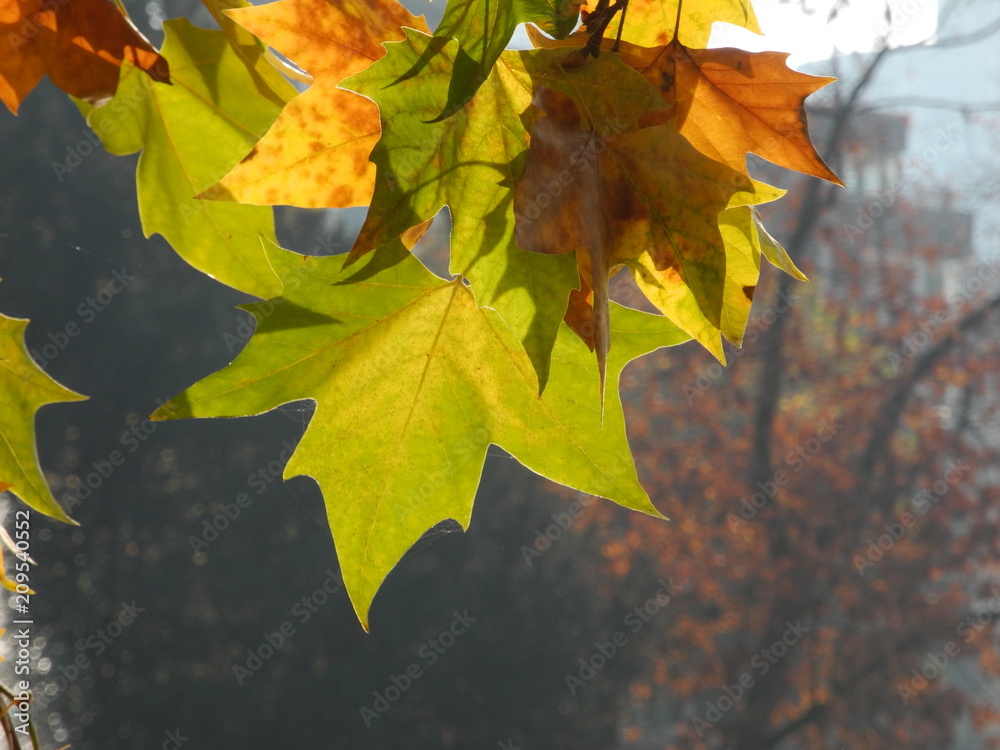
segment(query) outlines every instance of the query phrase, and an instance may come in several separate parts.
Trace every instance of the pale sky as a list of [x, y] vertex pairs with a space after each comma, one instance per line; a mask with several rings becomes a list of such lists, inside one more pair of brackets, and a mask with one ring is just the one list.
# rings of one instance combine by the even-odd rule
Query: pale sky
[[[828, 20], [831, 9], [838, 0], [752, 0], [765, 36], [760, 36], [727, 24], [715, 24], [710, 47], [735, 46], [754, 51], [772, 50], [792, 52], [791, 65], [831, 58], [835, 52], [871, 51], [874, 42], [890, 27], [885, 15], [887, 1], [893, 10], [890, 40], [890, 46], [923, 42], [933, 35], [937, 25], [938, 0], [851, 0], [832, 22]], [[508, 46], [520, 49], [531, 48], [527, 36], [520, 26]]]
[[754, 51], [769, 50], [787, 51], [793, 54], [790, 64], [794, 65], [831, 57], [835, 51], [844, 52], [869, 51], [886, 30], [891, 30], [889, 41], [891, 46], [918, 43], [932, 37], [937, 26], [938, 0], [887, 0], [893, 11], [891, 27], [886, 16], [886, 0], [852, 0], [833, 21], [829, 21], [830, 9], [837, 4], [836, 0], [753, 0], [764, 34], [763, 38], [727, 24], [715, 24], [711, 46], [736, 46]]

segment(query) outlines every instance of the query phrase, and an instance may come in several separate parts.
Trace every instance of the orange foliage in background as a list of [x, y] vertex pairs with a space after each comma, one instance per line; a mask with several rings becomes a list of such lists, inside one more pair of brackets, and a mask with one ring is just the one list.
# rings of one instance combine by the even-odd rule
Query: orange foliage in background
[[[752, 750], [829, 747], [871, 750], [949, 747], [959, 718], [983, 728], [1000, 719], [988, 696], [1000, 669], [992, 637], [1000, 609], [997, 521], [1000, 517], [996, 374], [1000, 368], [995, 312], [1000, 300], [981, 291], [999, 269], [971, 257], [947, 296], [917, 293], [918, 257], [937, 263], [952, 250], [926, 241], [899, 254], [866, 235], [875, 265], [839, 231], [821, 231], [846, 213], [833, 193], [817, 223], [822, 229], [807, 250], [838, 267], [837, 292], [822, 282], [805, 285], [764, 276], [744, 350], [731, 350], [728, 369], [693, 348], [666, 350], [624, 374], [626, 389], [636, 395], [628, 418], [641, 476], [670, 523], [654, 523], [598, 503], [585, 517], [587, 535], [600, 538], [604, 570], [596, 574], [613, 588], [628, 585], [630, 570], [650, 567], [685, 582], [686, 590], [656, 619], [657, 637], [644, 640], [648, 661], [645, 678], [633, 684], [623, 746]], [[899, 219], [914, 226], [920, 212], [899, 205]], [[807, 219], [805, 204], [788, 228]], [[643, 599], [644, 590], [619, 594]]]

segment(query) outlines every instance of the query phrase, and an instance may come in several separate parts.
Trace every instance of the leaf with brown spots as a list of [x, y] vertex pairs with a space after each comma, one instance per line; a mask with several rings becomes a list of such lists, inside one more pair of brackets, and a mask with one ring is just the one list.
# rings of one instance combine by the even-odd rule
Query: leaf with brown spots
[[362, 3], [332, 3], [321, 0], [284, 0], [266, 5], [227, 11], [228, 16], [306, 70], [314, 78], [311, 86], [287, 104], [277, 120], [249, 155], [204, 196], [208, 198], [260, 205], [289, 205], [311, 208], [362, 206], [370, 201], [376, 172], [368, 157], [380, 134], [378, 109], [371, 100], [337, 86], [345, 78], [361, 71], [386, 54], [382, 42], [403, 39], [402, 26], [427, 30], [423, 17], [414, 17], [395, 0], [372, 0]]
[[[610, 137], [602, 136], [581, 113], [576, 102], [565, 94], [542, 88], [535, 101], [545, 113], [533, 129], [529, 157], [515, 192], [516, 239], [523, 249], [545, 253], [575, 252], [582, 280], [593, 291], [590, 316], [578, 308], [587, 295], [575, 295], [569, 322], [578, 332], [583, 324], [594, 331], [583, 338], [593, 345], [602, 371], [611, 345], [608, 323], [608, 279], [622, 264], [628, 267], [642, 291], [660, 311], [722, 360], [721, 331], [734, 342], [741, 338], [749, 303], [741, 289], [756, 284], [756, 273], [743, 268], [733, 273], [727, 289], [728, 244], [720, 225], [720, 213], [730, 207], [760, 202], [778, 197], [739, 173], [699, 153], [668, 123]], [[741, 243], [733, 264], [745, 247]], [[565, 179], [568, 164], [573, 169]]]
[[0, 0], [0, 38], [2, 45], [0, 56], [0, 99], [16, 115], [21, 103], [47, 73], [54, 84], [67, 93], [95, 105], [114, 96], [117, 89], [121, 63], [126, 61], [143, 70], [156, 81], [170, 82], [168, 64], [120, 11], [108, 0], [73, 0], [69, 2], [52, 2], [48, 0]]
[[[657, 308], [662, 309], [679, 301], [688, 311], [688, 315], [712, 332], [713, 342], [719, 342], [715, 329], [736, 347], [742, 345], [760, 269], [760, 260], [766, 240], [761, 235], [755, 219], [753, 206], [737, 206], [723, 211], [719, 216], [719, 228], [725, 251], [721, 302], [717, 321], [701, 312], [693, 293], [672, 268], [658, 269], [647, 255], [628, 263], [639, 288]], [[756, 182], [757, 201], [764, 202], [777, 199], [784, 192]], [[722, 350], [709, 347], [718, 357]]]

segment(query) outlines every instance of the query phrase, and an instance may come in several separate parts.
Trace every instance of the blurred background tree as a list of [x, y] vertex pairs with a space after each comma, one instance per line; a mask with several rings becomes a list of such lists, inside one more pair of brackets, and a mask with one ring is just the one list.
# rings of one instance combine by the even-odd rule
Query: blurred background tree
[[[982, 89], [965, 101], [961, 82], [934, 98], [910, 96], [901, 82], [907, 70], [958, 71], [997, 40], [997, 20], [946, 37], [942, 30], [956, 27], [955, 4], [942, 10], [941, 41], [918, 51], [895, 49], [838, 60], [842, 81], [812, 120], [849, 187], [847, 193], [815, 183], [798, 184], [767, 220], [787, 239], [788, 252], [817, 281], [810, 286], [765, 273], [745, 347], [724, 370], [690, 347], [660, 353], [637, 373], [632, 435], [646, 472], [674, 523], [657, 525], [600, 507], [587, 517], [587, 533], [602, 538], [606, 578], [640, 565], [661, 565], [692, 584], [661, 619], [662, 638], [648, 643], [650, 666], [631, 686], [631, 719], [623, 725], [622, 746], [688, 748], [929, 748], [994, 746], [1000, 709], [995, 629], [1000, 607], [996, 560], [1000, 514], [998, 397], [1000, 266], [995, 228], [997, 180], [984, 177], [982, 163], [962, 174], [962, 159], [981, 158], [972, 144], [995, 137], [997, 103]], [[909, 116], [914, 108], [933, 110], [937, 117]]]

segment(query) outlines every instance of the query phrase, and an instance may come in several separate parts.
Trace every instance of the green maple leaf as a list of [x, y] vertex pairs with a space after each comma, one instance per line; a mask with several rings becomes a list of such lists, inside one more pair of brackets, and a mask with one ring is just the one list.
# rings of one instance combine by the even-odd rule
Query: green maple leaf
[[254, 7], [250, 0], [202, 0], [203, 4], [224, 33], [233, 51], [243, 62], [247, 72], [253, 80], [258, 94], [274, 103], [281, 109], [296, 93], [271, 61], [266, 56], [267, 46], [253, 34], [235, 22], [225, 11], [236, 9], [242, 9]]
[[579, 3], [567, 0], [449, 0], [445, 14], [435, 31], [435, 36], [456, 39], [460, 44], [449, 85], [447, 102], [437, 119], [443, 119], [464, 106], [488, 78], [493, 67], [504, 51], [518, 24], [532, 22], [556, 38], [563, 38], [573, 30], [579, 17]]
[[172, 62], [172, 85], [156, 83], [133, 67], [124, 67], [116, 97], [97, 110], [81, 104], [89, 123], [111, 153], [122, 155], [142, 150], [137, 169], [139, 210], [145, 235], [162, 234], [187, 263], [228, 285], [263, 298], [277, 294], [280, 286], [261, 248], [259, 236], [274, 237], [272, 208], [196, 199], [201, 192], [213, 185], [247, 154], [276, 118], [282, 106], [296, 92], [263, 62], [251, 34], [231, 28], [226, 29], [235, 40], [246, 37], [242, 46], [232, 47], [224, 32], [201, 29], [180, 18], [163, 24], [166, 35], [162, 53]]
[[[601, 415], [597, 369], [586, 346], [564, 326], [554, 346], [549, 390], [539, 397], [536, 374], [520, 343], [494, 310], [478, 307], [462, 280], [447, 281], [432, 275], [396, 241], [345, 269], [341, 258], [303, 257], [271, 246], [266, 254], [286, 286], [279, 300], [245, 306], [256, 317], [257, 329], [247, 347], [230, 366], [198, 383], [157, 411], [152, 418], [238, 416], [262, 413], [288, 402], [308, 398], [317, 402], [315, 415], [284, 473], [286, 478], [303, 473], [314, 477], [322, 489], [345, 584], [361, 623], [367, 628], [369, 607], [380, 584], [405, 552], [428, 528], [448, 517], [467, 527], [488, 444], [497, 444], [530, 469], [552, 480], [650, 514], [658, 515], [636, 477], [616, 388]], [[614, 384], [628, 360], [660, 346], [674, 345], [690, 338], [664, 318], [615, 307], [617, 345], [608, 370]]]
[[643, 114], [664, 108], [661, 95], [638, 73], [625, 65], [617, 55], [607, 55], [579, 69], [565, 69], [558, 64], [567, 55], [565, 50], [510, 51], [501, 55], [487, 81], [464, 107], [444, 121], [434, 121], [446, 103], [459, 43], [407, 29], [405, 41], [386, 44], [387, 55], [364, 71], [343, 81], [341, 85], [371, 98], [379, 105], [383, 131], [370, 159], [377, 165], [376, 185], [368, 215], [352, 253], [353, 258], [386, 244], [406, 230], [434, 216], [446, 204], [452, 217], [451, 272], [469, 278], [479, 304], [495, 308], [522, 341], [535, 367], [543, 390], [548, 379], [549, 355], [566, 308], [569, 292], [579, 285], [572, 257], [546, 257], [520, 250], [514, 242], [513, 189], [526, 156], [532, 96], [540, 83], [559, 90], [588, 89], [591, 102], [614, 97], [620, 102], [615, 120], [604, 110], [591, 113], [603, 131], [618, 133], [635, 127]]
[[65, 388], [51, 378], [31, 359], [24, 342], [24, 331], [29, 321], [0, 315], [0, 484], [8, 488], [33, 509], [62, 521], [73, 522], [53, 498], [39, 466], [36, 452], [34, 423], [36, 412], [45, 404], [82, 400], [86, 397]]

